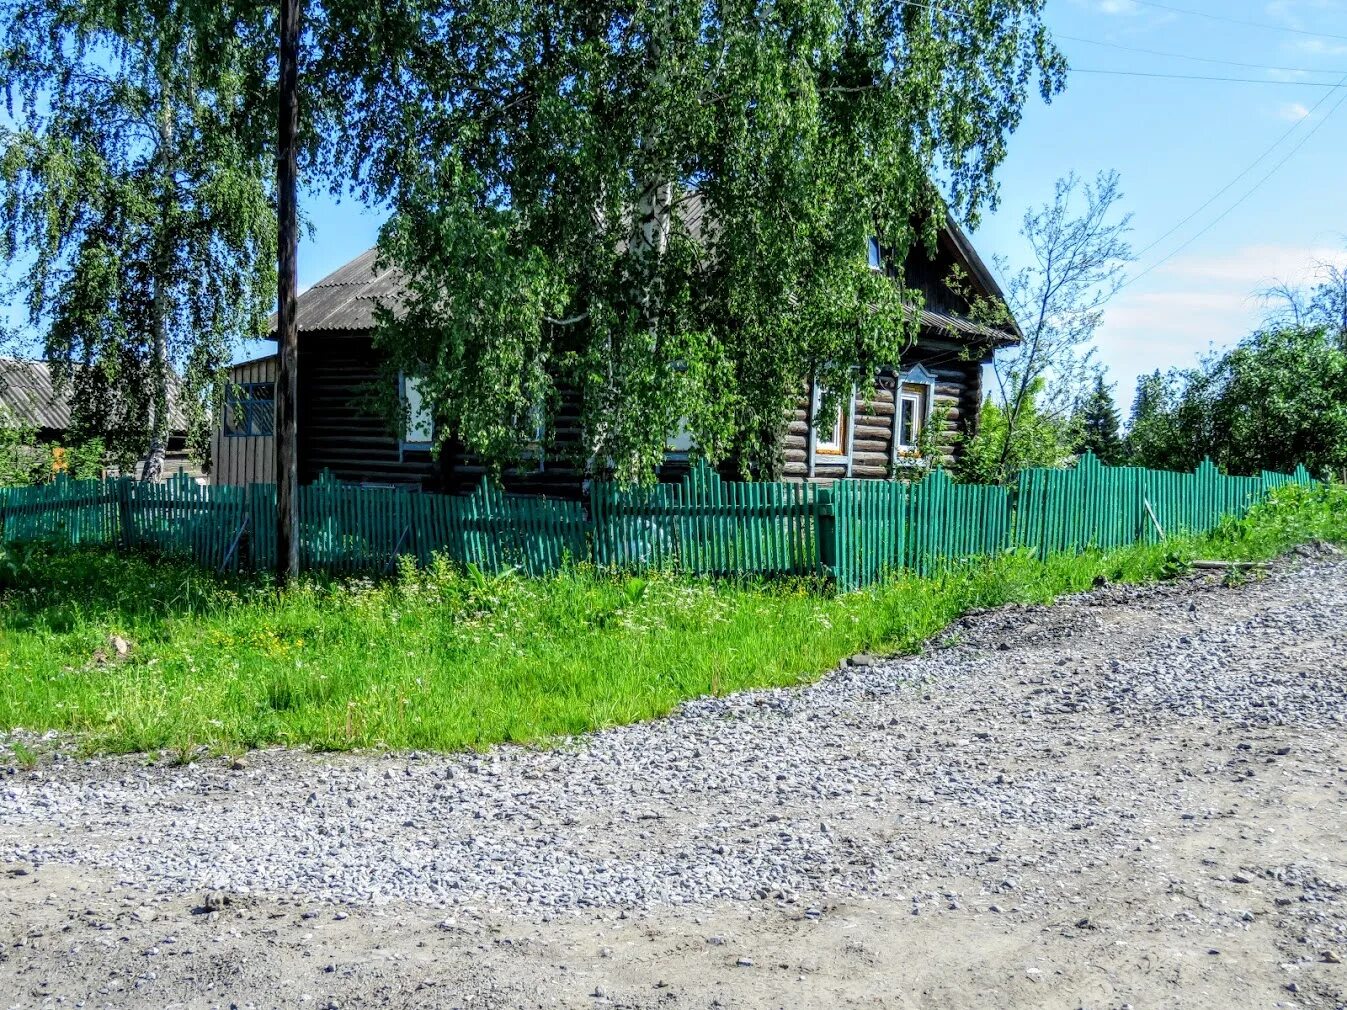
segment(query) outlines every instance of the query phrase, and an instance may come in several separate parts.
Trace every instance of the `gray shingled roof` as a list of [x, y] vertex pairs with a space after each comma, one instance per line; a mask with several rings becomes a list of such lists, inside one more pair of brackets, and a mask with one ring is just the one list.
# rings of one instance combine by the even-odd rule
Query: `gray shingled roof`
[[298, 327], [301, 332], [320, 331], [368, 331], [374, 327], [374, 308], [381, 300], [386, 304], [395, 303], [401, 291], [401, 274], [394, 269], [375, 270], [376, 249], [369, 249], [304, 291], [298, 298]]
[[[381, 302], [393, 308], [402, 293], [401, 273], [394, 268], [375, 269], [377, 249], [369, 249], [298, 295], [298, 328], [300, 332], [329, 331], [363, 332], [373, 330], [375, 306]], [[1014, 343], [1019, 337], [1018, 328], [1009, 334], [948, 313], [923, 309], [922, 324], [934, 329], [989, 339], [998, 343]], [[947, 215], [947, 231], [954, 245], [967, 261], [973, 274], [991, 296], [1005, 300], [999, 286], [956, 221]], [[703, 225], [700, 200], [687, 212], [689, 228], [699, 234]], [[271, 321], [274, 334], [275, 316]]]
[[[57, 391], [49, 364], [44, 361], [0, 357], [0, 404], [10, 411], [23, 423], [40, 429], [65, 430], [70, 424], [69, 389]], [[171, 426], [174, 431], [184, 431], [186, 427], [185, 417], [176, 403], [171, 405]], [[177, 384], [175, 379], [170, 390], [170, 396], [177, 392]]]

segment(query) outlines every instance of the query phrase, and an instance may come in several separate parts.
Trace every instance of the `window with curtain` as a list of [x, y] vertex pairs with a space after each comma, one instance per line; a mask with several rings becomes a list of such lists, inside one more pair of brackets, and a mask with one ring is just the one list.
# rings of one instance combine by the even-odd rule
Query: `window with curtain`
[[407, 427], [401, 443], [403, 448], [416, 449], [430, 449], [433, 442], [433, 421], [430, 411], [423, 398], [420, 386], [420, 382], [417, 378], [399, 374], [400, 395], [408, 410]]
[[852, 397], [840, 397], [830, 427], [826, 422], [821, 425], [817, 425], [826, 390], [816, 385], [813, 398], [813, 414], [816, 422], [815, 445], [814, 451], [816, 455], [831, 456], [845, 456], [847, 449], [847, 431]]

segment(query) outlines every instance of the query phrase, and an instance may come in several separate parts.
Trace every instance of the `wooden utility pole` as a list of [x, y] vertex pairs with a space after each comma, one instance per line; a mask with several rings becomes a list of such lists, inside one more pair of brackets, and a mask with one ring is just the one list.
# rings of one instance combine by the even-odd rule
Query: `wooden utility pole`
[[278, 361], [275, 391], [276, 504], [277, 508], [276, 549], [277, 576], [282, 584], [299, 572], [297, 501], [298, 497], [296, 401], [297, 397], [297, 155], [298, 111], [297, 76], [300, 0], [280, 0], [279, 97], [277, 171], [278, 195], [278, 310], [277, 322]]

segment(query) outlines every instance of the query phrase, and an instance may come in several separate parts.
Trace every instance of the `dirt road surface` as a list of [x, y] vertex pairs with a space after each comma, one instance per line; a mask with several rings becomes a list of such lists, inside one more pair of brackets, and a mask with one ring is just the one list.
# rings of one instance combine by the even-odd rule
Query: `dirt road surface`
[[167, 759], [46, 757], [30, 769], [0, 751], [0, 1007], [924, 1008], [1078, 1009], [1347, 1007], [1347, 562], [1327, 551], [1304, 551], [1253, 583], [1227, 588], [1215, 577], [1141, 589], [1112, 586], [1044, 608], [1008, 608], [966, 618], [923, 655], [842, 669], [811, 688], [697, 701], [664, 722], [612, 730], [551, 750], [499, 749], [487, 755], [314, 755], [268, 750], [238, 769], [217, 758], [177, 767]]

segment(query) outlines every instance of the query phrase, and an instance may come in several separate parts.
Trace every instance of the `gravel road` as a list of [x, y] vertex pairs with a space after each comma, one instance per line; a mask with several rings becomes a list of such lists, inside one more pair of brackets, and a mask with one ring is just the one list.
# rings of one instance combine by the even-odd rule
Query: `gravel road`
[[34, 769], [0, 766], [0, 1006], [891, 1007], [1347, 1007], [1347, 573], [1347, 561], [1325, 547], [1280, 562], [1267, 577], [1233, 589], [1210, 577], [1145, 588], [1108, 587], [1046, 607], [1009, 607], [963, 619], [922, 655], [841, 669], [812, 687], [697, 700], [662, 722], [613, 729], [551, 749], [498, 748], [484, 755], [315, 755], [277, 750], [253, 754], [241, 770], [224, 761], [46, 758]]

